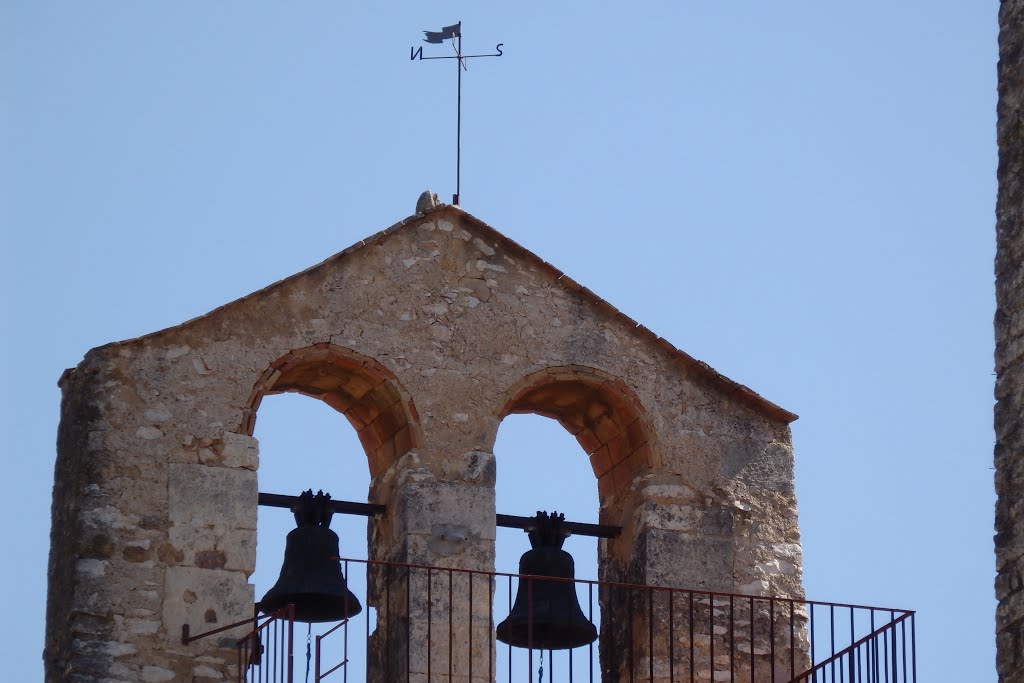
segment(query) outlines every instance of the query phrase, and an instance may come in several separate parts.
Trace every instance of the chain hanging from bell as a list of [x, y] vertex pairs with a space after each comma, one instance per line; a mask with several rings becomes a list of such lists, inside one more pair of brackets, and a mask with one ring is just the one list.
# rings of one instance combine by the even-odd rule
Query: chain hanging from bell
[[522, 555], [519, 566], [519, 574], [537, 577], [551, 577], [569, 580], [546, 580], [524, 576], [520, 579], [514, 604], [508, 617], [497, 627], [496, 636], [499, 641], [517, 647], [554, 650], [569, 649], [592, 643], [597, 637], [597, 628], [583, 613], [578, 601], [573, 580], [575, 576], [573, 557], [561, 547], [569, 534], [564, 528], [564, 514], [538, 511], [529, 534], [531, 549]]
[[339, 537], [329, 527], [333, 511], [330, 505], [330, 495], [320, 491], [314, 496], [311, 489], [301, 494], [292, 510], [297, 526], [287, 536], [283, 565], [277, 582], [256, 605], [264, 614], [270, 614], [290, 604], [294, 605], [294, 620], [301, 622], [317, 623], [339, 621], [359, 614], [362, 608], [358, 600], [348, 589], [339, 558]]

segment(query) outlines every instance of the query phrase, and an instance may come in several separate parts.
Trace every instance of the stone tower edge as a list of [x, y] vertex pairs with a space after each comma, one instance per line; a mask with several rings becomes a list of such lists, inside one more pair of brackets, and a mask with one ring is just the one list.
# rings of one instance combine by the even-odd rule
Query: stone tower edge
[[996, 437], [994, 456], [997, 500], [995, 513], [996, 595], [998, 602], [996, 617], [996, 667], [1000, 681], [1018, 683], [1024, 680], [1024, 515], [1024, 0], [1002, 0], [999, 14], [999, 89], [997, 135], [999, 154], [996, 218], [997, 251], [995, 262], [997, 308], [995, 318], [995, 338], [996, 402], [994, 414]]

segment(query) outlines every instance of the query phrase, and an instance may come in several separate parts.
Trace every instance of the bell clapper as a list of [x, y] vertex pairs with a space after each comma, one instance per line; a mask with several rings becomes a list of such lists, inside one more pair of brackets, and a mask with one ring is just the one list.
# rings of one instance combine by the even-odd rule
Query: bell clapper
[[306, 678], [306, 683], [308, 683], [311, 664], [312, 651], [311, 644], [312, 639], [311, 634], [312, 622], [309, 622], [308, 626], [307, 635], [307, 640], [306, 657], [307, 661]]

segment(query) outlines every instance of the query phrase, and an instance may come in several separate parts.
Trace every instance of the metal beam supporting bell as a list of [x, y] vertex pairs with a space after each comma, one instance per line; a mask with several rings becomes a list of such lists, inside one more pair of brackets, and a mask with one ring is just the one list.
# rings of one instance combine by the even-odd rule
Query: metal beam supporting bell
[[296, 621], [313, 623], [341, 621], [361, 612], [361, 604], [349, 590], [340, 566], [338, 535], [329, 528], [332, 511], [329, 504], [330, 496], [320, 491], [314, 496], [311, 489], [302, 494], [292, 509], [298, 526], [287, 535], [284, 561], [278, 580], [256, 606], [262, 613], [270, 614], [290, 604], [294, 605], [294, 617]]
[[538, 512], [529, 535], [532, 549], [521, 556], [519, 574], [552, 577], [570, 580], [557, 581], [521, 578], [514, 604], [508, 617], [497, 627], [496, 636], [499, 641], [517, 647], [554, 650], [570, 649], [591, 643], [597, 638], [597, 629], [582, 612], [575, 590], [573, 557], [560, 547], [569, 533], [563, 529], [564, 515], [557, 513]]

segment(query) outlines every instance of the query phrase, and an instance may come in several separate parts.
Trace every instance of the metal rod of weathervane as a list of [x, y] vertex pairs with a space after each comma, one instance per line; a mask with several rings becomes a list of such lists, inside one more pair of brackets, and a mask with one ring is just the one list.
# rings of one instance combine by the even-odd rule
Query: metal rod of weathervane
[[410, 60], [416, 60], [455, 59], [457, 70], [457, 110], [456, 133], [456, 190], [453, 196], [453, 205], [459, 205], [461, 194], [461, 114], [462, 70], [469, 70], [465, 60], [473, 58], [502, 56], [502, 42], [495, 46], [496, 53], [464, 55], [462, 51], [462, 30], [460, 21], [455, 24], [443, 27], [441, 31], [424, 31], [425, 37], [424, 42], [434, 44], [440, 44], [451, 38], [456, 55], [452, 56], [441, 56], [423, 57], [423, 46], [416, 48], [410, 48]]

